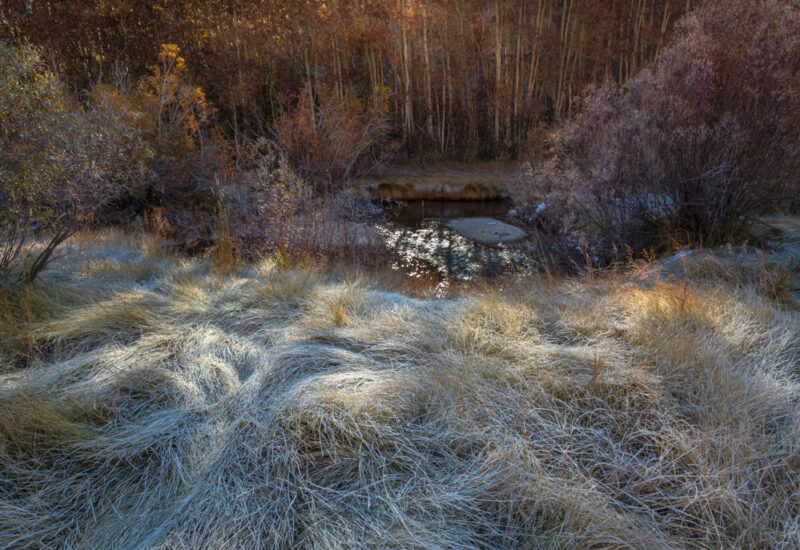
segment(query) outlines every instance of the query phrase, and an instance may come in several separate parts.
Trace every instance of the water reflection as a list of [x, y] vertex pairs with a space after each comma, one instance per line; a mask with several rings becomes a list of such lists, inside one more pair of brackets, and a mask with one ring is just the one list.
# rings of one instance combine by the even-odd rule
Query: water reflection
[[395, 267], [417, 278], [435, 274], [446, 280], [466, 282], [478, 278], [532, 272], [537, 266], [530, 252], [532, 243], [525, 241], [494, 247], [474, 243], [444, 225], [447, 219], [458, 217], [492, 217], [511, 224], [515, 221], [507, 214], [511, 206], [510, 201], [413, 201], [399, 208], [388, 208], [385, 221], [377, 226], [396, 258]]

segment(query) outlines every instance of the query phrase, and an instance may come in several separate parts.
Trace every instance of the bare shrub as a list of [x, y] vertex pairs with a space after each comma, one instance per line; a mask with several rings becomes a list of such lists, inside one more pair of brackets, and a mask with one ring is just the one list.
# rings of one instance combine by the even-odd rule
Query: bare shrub
[[665, 50], [653, 70], [644, 70], [622, 87], [610, 83], [589, 89], [582, 98], [580, 113], [560, 127], [551, 137], [552, 157], [548, 163], [538, 163], [527, 185], [517, 192], [522, 214], [535, 221], [539, 199], [564, 205], [566, 210], [578, 213], [568, 228], [584, 235], [599, 248], [628, 245], [636, 249], [662, 246], [671, 241], [716, 244], [739, 236], [754, 215], [785, 206], [795, 189], [800, 166], [800, 14], [783, 2], [768, 0], [761, 2], [740, 1], [711, 3], [681, 20], [671, 45]]
[[[32, 281], [45, 266], [58, 246], [79, 229], [92, 221], [98, 210], [115, 198], [123, 195], [147, 178], [151, 153], [142, 138], [135, 114], [123, 114], [103, 96], [93, 96], [84, 108], [68, 98], [57, 77], [46, 68], [37, 50], [27, 46], [16, 48], [0, 42], [0, 211], [0, 229], [3, 233], [0, 248], [0, 276], [5, 280], [15, 278]], [[31, 236], [44, 238], [44, 245], [28, 247]]]
[[300, 228], [295, 222], [299, 216], [310, 211], [312, 207], [312, 190], [293, 172], [286, 159], [271, 145], [265, 142], [259, 145], [263, 150], [258, 156], [254, 167], [234, 182], [223, 182], [220, 186], [222, 216], [225, 220], [224, 225], [239, 256], [252, 259], [265, 252], [295, 241]]
[[286, 155], [270, 142], [263, 140], [254, 145], [253, 166], [241, 177], [234, 177], [218, 183], [221, 211], [217, 238], [219, 247], [226, 247], [229, 239], [236, 257], [251, 260], [256, 259], [267, 253], [278, 253], [282, 255], [309, 256], [327, 261], [346, 259], [362, 263], [369, 258], [370, 263], [378, 260], [380, 240], [372, 230], [362, 223], [366, 215], [357, 197], [347, 193], [327, 194], [315, 194], [311, 185], [293, 170]]
[[281, 148], [285, 151], [298, 174], [309, 180], [326, 183], [341, 181], [369, 170], [374, 166], [376, 155], [380, 155], [379, 147], [386, 137], [389, 126], [383, 111], [373, 106], [364, 107], [354, 94], [347, 92], [342, 98], [324, 88], [315, 98], [308, 89], [300, 95], [293, 106], [285, 108], [275, 125], [276, 139]]

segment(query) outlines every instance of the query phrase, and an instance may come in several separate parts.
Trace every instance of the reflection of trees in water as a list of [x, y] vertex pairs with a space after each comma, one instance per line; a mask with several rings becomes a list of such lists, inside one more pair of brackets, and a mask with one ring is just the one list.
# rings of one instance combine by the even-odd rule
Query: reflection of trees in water
[[423, 276], [435, 272], [445, 279], [466, 281], [482, 277], [521, 272], [530, 272], [534, 267], [534, 260], [520, 249], [510, 248], [496, 248], [479, 245], [463, 237], [454, 231], [445, 227], [439, 220], [431, 220], [423, 223], [417, 228], [406, 227], [395, 224], [388, 224], [378, 228], [384, 234], [388, 247], [397, 255], [397, 267], [415, 276]]
[[399, 208], [389, 212], [389, 219], [409, 227], [417, 227], [425, 221], [447, 218], [476, 217], [489, 217], [496, 218], [502, 221], [511, 221], [508, 211], [514, 207], [513, 203], [509, 200], [467, 201], [437, 200], [425, 200], [423, 201], [410, 201], [405, 203]]

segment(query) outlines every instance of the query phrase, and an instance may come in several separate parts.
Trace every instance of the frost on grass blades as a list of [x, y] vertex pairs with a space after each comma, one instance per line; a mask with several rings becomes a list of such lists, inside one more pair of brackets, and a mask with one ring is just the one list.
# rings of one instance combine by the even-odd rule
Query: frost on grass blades
[[[668, 265], [673, 276], [590, 277], [568, 280], [538, 279], [506, 288], [435, 300], [411, 298], [364, 279], [277, 267], [267, 262], [219, 276], [207, 261], [171, 259], [146, 242], [105, 232], [67, 260], [56, 260], [43, 274], [27, 305], [36, 319], [27, 329], [34, 360], [23, 369], [6, 348], [0, 385], [0, 544], [7, 548], [494, 548], [791, 548], [798, 542], [800, 420], [796, 364], [800, 358], [798, 313], [783, 306], [760, 276], [786, 266], [737, 260], [731, 267], [693, 255]], [[680, 281], [681, 273], [696, 278], [692, 286]]]

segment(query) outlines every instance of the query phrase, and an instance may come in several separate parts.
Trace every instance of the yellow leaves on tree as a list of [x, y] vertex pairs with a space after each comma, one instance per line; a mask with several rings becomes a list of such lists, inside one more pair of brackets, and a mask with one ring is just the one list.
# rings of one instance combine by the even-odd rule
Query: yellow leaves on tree
[[201, 134], [199, 130], [202, 124], [207, 121], [211, 113], [211, 109], [201, 88], [190, 84], [184, 58], [180, 56], [180, 48], [174, 44], [163, 44], [156, 64], [151, 67], [151, 74], [143, 79], [140, 84], [142, 110], [149, 115], [152, 125], [153, 138], [160, 155], [178, 156], [202, 146]]

